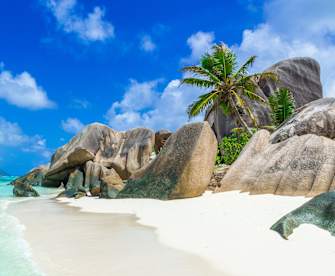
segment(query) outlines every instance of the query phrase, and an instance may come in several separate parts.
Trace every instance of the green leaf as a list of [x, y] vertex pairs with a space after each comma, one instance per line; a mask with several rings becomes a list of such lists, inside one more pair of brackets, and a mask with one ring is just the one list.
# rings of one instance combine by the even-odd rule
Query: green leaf
[[271, 110], [271, 116], [273, 123], [275, 126], [279, 126], [293, 115], [295, 111], [295, 103], [293, 95], [289, 89], [285, 88], [280, 88], [280, 89], [274, 92], [269, 98], [269, 102]]
[[187, 112], [189, 116], [190, 117], [194, 117], [198, 115], [212, 106], [217, 97], [218, 93], [216, 91], [212, 91], [208, 93], [200, 96], [199, 96], [198, 100], [191, 104], [188, 108]]
[[203, 79], [195, 78], [185, 78], [181, 81], [181, 85], [184, 84], [186, 84], [196, 86], [202, 88], [210, 88], [216, 85], [215, 84], [213, 81]]

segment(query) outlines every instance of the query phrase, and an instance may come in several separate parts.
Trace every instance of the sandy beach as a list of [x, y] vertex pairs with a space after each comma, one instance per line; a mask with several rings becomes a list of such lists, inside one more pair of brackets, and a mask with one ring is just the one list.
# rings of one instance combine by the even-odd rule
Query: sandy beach
[[[194, 254], [171, 248], [159, 242], [154, 228], [137, 224], [137, 218], [132, 214], [101, 214], [81, 212], [76, 208], [59, 203], [52, 199], [41, 198], [34, 200], [29, 200], [11, 205], [9, 212], [20, 220], [25, 227], [24, 236], [30, 247], [33, 260], [39, 269], [47, 276], [85, 276], [91, 275], [108, 276], [112, 275], [127, 276], [135, 275], [139, 276], [156, 275], [168, 276], [172, 275], [195, 276], [207, 275], [212, 276], [226, 275], [202, 258]], [[108, 200], [107, 204], [112, 203]]]
[[[142, 199], [105, 200], [92, 198], [72, 199], [62, 199], [61, 202], [80, 208], [83, 213], [106, 213], [135, 215], [139, 218], [138, 223], [155, 228], [160, 242], [170, 247], [184, 251], [203, 258], [226, 275], [239, 276], [294, 276], [298, 275], [311, 276], [319, 275], [326, 276], [335, 276], [335, 267], [333, 263], [335, 255], [335, 238], [325, 231], [310, 225], [304, 225], [297, 229], [288, 241], [283, 239], [276, 233], [268, 229], [282, 216], [310, 199], [302, 197], [290, 197], [267, 195], [260, 195], [252, 196], [235, 192], [215, 194], [207, 193], [201, 197], [184, 200], [162, 201]], [[173, 275], [186, 275], [181, 272]], [[150, 273], [154, 275], [163, 275], [158, 273]], [[212, 275], [207, 272], [201, 275]]]

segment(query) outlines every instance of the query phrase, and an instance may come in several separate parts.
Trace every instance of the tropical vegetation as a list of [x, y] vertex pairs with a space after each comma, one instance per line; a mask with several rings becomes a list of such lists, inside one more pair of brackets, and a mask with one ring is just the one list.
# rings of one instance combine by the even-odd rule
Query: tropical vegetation
[[182, 80], [182, 84], [190, 85], [206, 89], [206, 93], [202, 95], [194, 102], [189, 106], [187, 112], [190, 118], [196, 116], [209, 109], [216, 108], [221, 108], [224, 114], [228, 116], [232, 116], [236, 121], [239, 127], [244, 128], [251, 136], [252, 132], [245, 118], [249, 118], [252, 123], [253, 127], [257, 127], [257, 122], [251, 106], [251, 101], [266, 103], [266, 100], [261, 97], [257, 92], [257, 81], [262, 78], [267, 78], [276, 79], [276, 75], [271, 72], [249, 74], [248, 71], [255, 61], [257, 56], [252, 56], [240, 67], [237, 66], [237, 58], [233, 51], [223, 44], [215, 44], [211, 52], [204, 55], [200, 61], [200, 65], [189, 66], [183, 67], [183, 72], [192, 74], [186, 77]]
[[293, 95], [289, 89], [287, 88], [281, 88], [276, 91], [269, 98], [269, 103], [271, 110], [271, 116], [273, 125], [277, 127], [287, 120], [294, 114], [295, 110], [295, 101]]
[[[224, 137], [218, 147], [218, 151], [216, 159], [216, 164], [218, 165], [222, 164], [231, 165], [238, 157], [245, 146], [249, 141], [252, 135], [247, 132], [243, 129], [233, 129], [232, 134]], [[251, 129], [252, 133], [256, 131], [255, 129]]]

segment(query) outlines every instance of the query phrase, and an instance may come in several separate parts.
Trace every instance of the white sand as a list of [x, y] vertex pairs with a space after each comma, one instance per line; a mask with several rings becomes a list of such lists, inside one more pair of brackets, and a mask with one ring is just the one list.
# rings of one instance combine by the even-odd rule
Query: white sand
[[68, 202], [71, 206], [81, 207], [83, 212], [117, 213], [135, 214], [139, 219], [139, 223], [155, 227], [160, 241], [168, 246], [196, 254], [204, 258], [227, 274], [234, 276], [317, 276], [335, 276], [335, 238], [325, 231], [311, 225], [304, 225], [297, 229], [287, 242], [275, 232], [269, 229], [279, 218], [309, 200], [302, 197], [287, 197], [268, 195], [251, 196], [237, 192], [228, 193], [212, 194], [208, 193], [201, 197], [187, 200], [161, 201], [145, 199], [133, 199], [111, 200], [84, 198], [78, 200], [70, 199], [61, 199], [62, 202]]

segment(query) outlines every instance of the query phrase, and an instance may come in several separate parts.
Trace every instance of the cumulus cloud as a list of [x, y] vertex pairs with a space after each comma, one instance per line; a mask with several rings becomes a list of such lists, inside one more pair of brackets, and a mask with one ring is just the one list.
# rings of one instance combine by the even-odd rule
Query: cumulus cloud
[[40, 135], [29, 136], [23, 133], [22, 129], [20, 127], [17, 123], [9, 122], [4, 118], [0, 116], [0, 147], [14, 147], [19, 148], [23, 151], [36, 153], [48, 159], [51, 155], [51, 151], [47, 148], [46, 141], [43, 137], [39, 136]]
[[92, 11], [86, 15], [84, 15], [78, 12], [78, 4], [76, 0], [44, 0], [48, 8], [52, 13], [57, 21], [58, 25], [64, 32], [76, 34], [82, 41], [90, 42], [97, 41], [104, 41], [109, 38], [113, 38], [115, 36], [114, 27], [110, 22], [105, 19], [105, 10], [98, 6], [94, 7]]
[[264, 10], [265, 14], [265, 21], [254, 29], [246, 30], [243, 33], [243, 38], [240, 45], [235, 45], [234, 48], [241, 59], [245, 59], [251, 55], [257, 55], [258, 59], [253, 70], [263, 70], [274, 63], [282, 59], [301, 56], [307, 56], [315, 58], [321, 64], [321, 74], [324, 87], [324, 94], [327, 96], [335, 96], [335, 62], [333, 58], [335, 51], [335, 2], [331, 0], [317, 1], [319, 0], [298, 0], [294, 1], [286, 0], [271, 0], [266, 2]]
[[[164, 129], [175, 130], [188, 121], [187, 107], [201, 95], [204, 91], [198, 88], [187, 86], [181, 86], [180, 80], [176, 79], [168, 82], [165, 88], [159, 90], [159, 85], [163, 80], [155, 80], [144, 82], [139, 82], [135, 80], [131, 80], [128, 88], [125, 92], [121, 101], [114, 102], [105, 116], [112, 128], [119, 130], [125, 130], [137, 127], [147, 127], [155, 130]], [[202, 55], [208, 51], [212, 47], [214, 39], [214, 33], [197, 32], [188, 38], [187, 44], [190, 48], [191, 52], [190, 56], [182, 60], [182, 62], [197, 62]], [[199, 116], [191, 121], [202, 121], [204, 116]]]
[[148, 52], [153, 52], [156, 48], [157, 47], [155, 43], [153, 41], [151, 37], [152, 36], [147, 35], [143, 35], [145, 36], [142, 36], [140, 46], [143, 51]]
[[16, 106], [33, 110], [47, 108], [51, 108], [55, 107], [55, 103], [48, 99], [47, 94], [42, 87], [38, 86], [35, 79], [27, 72], [22, 73], [17, 75], [13, 75], [10, 71], [4, 71], [0, 72], [0, 99], [6, 100], [7, 102]]
[[[155, 81], [140, 83], [133, 81], [131, 86], [125, 94], [122, 101], [114, 103], [106, 115], [110, 126], [115, 129], [121, 130], [125, 130], [137, 127], [148, 127], [156, 130], [161, 129], [168, 129], [175, 130], [188, 121], [188, 117], [186, 113], [187, 106], [199, 96], [203, 91], [196, 88], [181, 86], [179, 80], [171, 80], [162, 92], [157, 89], [159, 81], [155, 80]], [[141, 101], [141, 97], [145, 100], [139, 105], [137, 101]], [[130, 99], [138, 99], [134, 101]], [[137, 87], [142, 88], [142, 90], [137, 88]], [[203, 118], [197, 118], [201, 120]]]
[[204, 54], [210, 50], [213, 45], [215, 38], [215, 36], [213, 32], [204, 32], [200, 31], [192, 35], [187, 39], [187, 43], [191, 50], [191, 54], [187, 57], [182, 59], [182, 63], [191, 63], [189, 64], [197, 63], [199, 62], [199, 58]]
[[23, 134], [21, 129], [18, 125], [18, 124], [10, 122], [1, 117], [0, 118], [0, 145], [5, 146], [14, 146], [21, 145], [24, 143], [26, 143], [29, 138]]
[[76, 134], [85, 127], [84, 126], [84, 125], [79, 119], [75, 118], [69, 118], [66, 120], [61, 122], [61, 127], [62, 125], [63, 130], [71, 134]]

